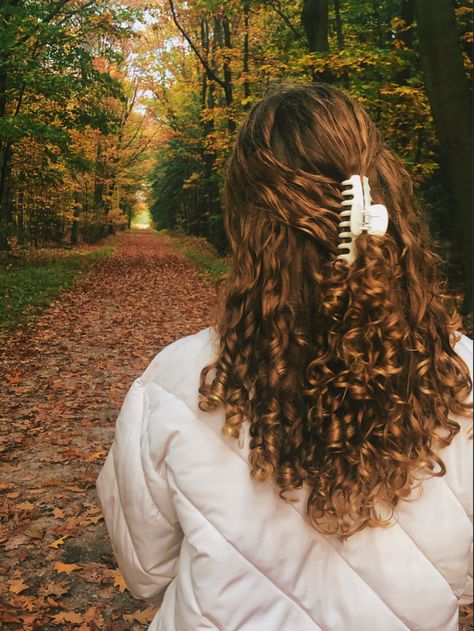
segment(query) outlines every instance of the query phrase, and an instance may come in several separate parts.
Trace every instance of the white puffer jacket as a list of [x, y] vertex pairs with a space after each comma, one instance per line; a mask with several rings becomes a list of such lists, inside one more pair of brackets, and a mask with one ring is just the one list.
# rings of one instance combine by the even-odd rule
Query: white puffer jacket
[[[425, 480], [421, 501], [400, 504], [397, 521], [391, 528], [366, 529], [343, 543], [314, 531], [304, 518], [304, 499], [292, 505], [281, 500], [272, 483], [253, 482], [246, 459], [248, 452], [248, 427], [243, 445], [220, 434], [224, 412], [203, 413], [197, 406], [200, 369], [215, 358], [214, 329], [207, 329], [181, 339], [162, 350], [128, 392], [117, 423], [115, 440], [96, 484], [116, 557], [131, 592], [139, 598], [159, 602], [166, 588], [163, 603], [149, 629], [155, 631], [407, 631], [455, 631], [458, 627], [458, 605], [472, 600], [472, 420], [461, 418], [462, 430], [441, 454], [447, 468], [447, 476]], [[464, 336], [455, 349], [472, 368], [472, 341]]]

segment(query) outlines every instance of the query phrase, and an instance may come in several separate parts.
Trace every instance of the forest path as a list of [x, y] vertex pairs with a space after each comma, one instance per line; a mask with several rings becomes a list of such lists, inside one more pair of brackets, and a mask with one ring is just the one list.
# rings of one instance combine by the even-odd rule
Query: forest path
[[116, 417], [127, 389], [160, 349], [175, 340], [209, 325], [216, 303], [214, 284], [202, 278], [186, 258], [172, 249], [167, 238], [146, 230], [118, 235], [118, 248], [57, 299], [34, 323], [11, 337], [0, 351], [1, 382], [0, 409], [0, 629], [110, 631], [146, 629], [154, 611], [125, 592], [122, 577], [117, 573], [95, 491], [95, 482], [113, 437]]

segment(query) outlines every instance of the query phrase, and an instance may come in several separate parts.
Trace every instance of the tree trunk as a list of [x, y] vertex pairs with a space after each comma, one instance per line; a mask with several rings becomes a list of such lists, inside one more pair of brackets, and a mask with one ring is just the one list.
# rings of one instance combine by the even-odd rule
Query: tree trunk
[[12, 223], [12, 214], [10, 188], [11, 160], [11, 156], [12, 152], [10, 143], [4, 143], [1, 153], [0, 176], [0, 224], [5, 223]]
[[249, 69], [249, 0], [244, 0], [243, 8], [244, 20], [244, 34], [243, 57], [243, 69], [244, 79], [243, 90], [245, 103], [243, 108], [247, 111], [250, 107], [250, 103], [248, 101], [250, 94]]
[[100, 138], [97, 144], [95, 166], [94, 191], [93, 201], [95, 214], [97, 218], [101, 217], [104, 206], [103, 196], [104, 192], [104, 161], [102, 155], [102, 144]]
[[[11, 184], [10, 180], [11, 168], [12, 144], [8, 139], [0, 138], [0, 224], [11, 223], [13, 219], [13, 214], [11, 204]], [[0, 70], [0, 118], [4, 118], [7, 113], [8, 95], [8, 76], [6, 68], [8, 59], [11, 51], [7, 50], [4, 53]], [[0, 3], [0, 30], [7, 33], [11, 26], [12, 10], [20, 5], [20, 0], [2, 0]]]
[[[209, 48], [209, 30], [208, 23], [206, 18], [201, 18], [201, 48], [206, 51], [206, 59], [208, 58]], [[207, 73], [204, 68], [201, 79], [201, 105], [202, 109], [206, 107], [207, 94], [208, 84], [208, 77]]]
[[377, 0], [372, 0], [372, 15], [373, 21], [377, 35], [378, 43], [379, 48], [385, 48], [385, 40], [383, 31], [382, 26], [382, 19], [380, 13], [379, 5]]
[[472, 137], [471, 98], [460, 45], [452, 0], [415, 0], [416, 19], [421, 52], [421, 59], [425, 82], [444, 164], [456, 207], [456, 214], [454, 221], [459, 247], [462, 253], [465, 278], [465, 298], [463, 309], [465, 314], [472, 312], [472, 258], [470, 242], [472, 231]]
[[415, 18], [415, 8], [413, 0], [402, 0], [401, 4], [400, 13], [400, 18], [404, 21], [406, 29], [401, 33], [397, 36], [403, 41], [408, 48], [413, 48], [414, 29], [409, 27], [414, 24]]
[[341, 0], [334, 0], [334, 8], [335, 12], [336, 26], [337, 40], [339, 49], [343, 49], [345, 45], [344, 39], [342, 22], [341, 13]]
[[76, 192], [74, 195], [74, 204], [73, 219], [71, 229], [71, 246], [75, 246], [78, 245], [79, 225], [80, 210], [79, 199], [79, 194]]
[[[217, 16], [214, 21], [215, 27], [214, 31], [217, 44], [221, 49], [226, 48], [230, 50], [232, 48], [230, 30], [228, 19], [225, 16], [222, 20]], [[229, 56], [227, 52], [224, 52], [224, 57], [223, 70], [224, 80], [223, 85], [225, 106], [230, 107], [233, 102], [233, 96], [232, 75], [229, 63]], [[228, 129], [232, 134], [235, 130], [235, 123], [228, 115], [227, 121]]]
[[329, 16], [328, 15], [328, 0], [303, 0], [302, 22], [307, 38], [310, 52], [325, 52], [329, 50], [328, 29]]

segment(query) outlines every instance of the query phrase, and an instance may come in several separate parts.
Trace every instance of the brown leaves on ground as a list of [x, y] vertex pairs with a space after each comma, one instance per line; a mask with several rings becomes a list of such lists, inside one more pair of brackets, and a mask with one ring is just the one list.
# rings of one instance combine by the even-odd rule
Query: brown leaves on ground
[[95, 491], [95, 482], [111, 443], [117, 414], [127, 389], [160, 349], [177, 339], [209, 325], [216, 301], [213, 283], [202, 278], [185, 258], [171, 249], [168, 239], [146, 231], [119, 235], [120, 245], [112, 256], [99, 262], [87, 276], [59, 297], [41, 317], [9, 339], [0, 352], [1, 378], [0, 411], [0, 629], [31, 631], [124, 631], [146, 629], [156, 610], [131, 596], [114, 561]]
[[[128, 387], [161, 348], [181, 337], [208, 326], [215, 303], [213, 283], [202, 279], [188, 262], [170, 248], [166, 238], [143, 232], [120, 235], [121, 245], [112, 256], [102, 261], [81, 281], [59, 297], [43, 316], [11, 338], [0, 352], [0, 363], [3, 367], [0, 396], [0, 629], [31, 631], [136, 631], [147, 628], [156, 610], [130, 596], [114, 561], [95, 493], [95, 481], [112, 440], [117, 413]], [[472, 629], [472, 607], [461, 607], [460, 630]]]

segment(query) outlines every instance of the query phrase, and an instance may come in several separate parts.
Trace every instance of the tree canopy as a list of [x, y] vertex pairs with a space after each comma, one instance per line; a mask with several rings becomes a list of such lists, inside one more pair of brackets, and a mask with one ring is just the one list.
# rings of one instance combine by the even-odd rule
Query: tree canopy
[[[208, 238], [223, 251], [228, 247], [223, 229], [220, 192], [225, 164], [238, 126], [250, 107], [277, 81], [326, 81], [344, 87], [363, 104], [380, 128], [387, 143], [399, 154], [413, 177], [419, 199], [453, 269], [470, 267], [461, 226], [466, 224], [465, 200], [469, 194], [461, 167], [472, 141], [471, 133], [458, 124], [456, 147], [450, 150], [449, 133], [469, 112], [472, 65], [472, 0], [440, 0], [427, 22], [427, 1], [418, 0], [211, 0], [146, 2], [142, 0], [4, 0], [0, 5], [0, 247], [7, 247], [11, 239], [33, 244], [82, 238], [91, 241], [129, 222], [136, 208], [148, 203], [158, 228], [176, 228]], [[453, 29], [442, 48], [427, 45], [431, 34], [449, 18]], [[441, 63], [448, 82], [444, 90], [430, 79], [430, 70]]]

